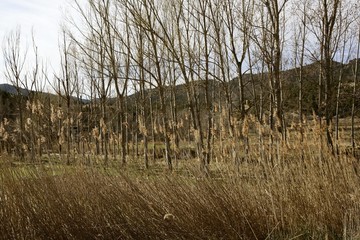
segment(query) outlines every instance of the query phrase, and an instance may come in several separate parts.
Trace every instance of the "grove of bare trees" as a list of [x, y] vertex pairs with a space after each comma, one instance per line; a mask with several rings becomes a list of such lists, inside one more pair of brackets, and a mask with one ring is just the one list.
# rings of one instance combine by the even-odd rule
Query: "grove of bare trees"
[[[355, 0], [318, 0], [312, 1], [269, 0], [87, 0], [85, 5], [75, 0], [72, 6], [79, 15], [63, 24], [59, 44], [61, 64], [58, 72], [50, 73], [40, 62], [35, 42], [31, 50], [20, 49], [21, 31], [10, 32], [3, 44], [6, 80], [17, 88], [16, 113], [13, 117], [2, 117], [0, 131], [1, 151], [17, 156], [24, 160], [29, 157], [33, 161], [40, 155], [57, 156], [68, 163], [80, 160], [89, 163], [95, 155], [105, 166], [113, 162], [124, 165], [134, 157], [142, 157], [145, 168], [149, 167], [149, 161], [163, 158], [170, 172], [178, 160], [196, 158], [203, 172], [207, 175], [211, 163], [220, 159], [238, 162], [247, 157], [250, 147], [250, 141], [257, 141], [258, 148], [268, 148], [275, 157], [277, 144], [287, 144], [290, 124], [297, 124], [302, 135], [304, 125], [310, 117], [315, 117], [326, 144], [319, 150], [339, 154], [339, 118], [350, 118], [351, 133], [347, 144], [355, 156], [359, 135], [356, 131], [356, 118], [359, 114], [360, 100], [358, 81], [360, 34], [360, 6]], [[25, 69], [28, 51], [36, 56], [36, 60]], [[55, 93], [46, 95], [42, 93], [45, 84], [52, 86]], [[250, 138], [249, 131], [258, 134], [257, 138]], [[254, 126], [254, 122], [263, 127], [260, 131]]]

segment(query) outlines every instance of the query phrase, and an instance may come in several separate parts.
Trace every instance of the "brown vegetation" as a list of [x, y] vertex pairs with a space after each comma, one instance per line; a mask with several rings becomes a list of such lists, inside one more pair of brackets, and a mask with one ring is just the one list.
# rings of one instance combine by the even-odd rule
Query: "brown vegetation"
[[318, 150], [321, 144], [326, 144], [326, 139], [320, 140], [319, 130], [315, 124], [314, 127], [305, 129], [303, 142], [297, 132], [288, 133], [291, 140], [287, 144], [278, 142], [271, 147], [268, 143], [252, 145], [249, 154], [233, 161], [218, 149], [215, 153], [210, 173], [207, 178], [200, 172], [193, 161], [179, 160], [172, 174], [163, 174], [164, 162], [152, 162], [149, 170], [139, 168], [140, 164], [135, 159], [128, 163], [127, 167], [121, 170], [117, 167], [102, 168], [98, 165], [88, 166], [79, 164], [68, 167], [51, 162], [39, 165], [23, 165], [15, 166], [3, 160], [1, 165], [0, 217], [1, 221], [0, 230], [4, 239], [137, 239], [141, 238], [156, 239], [286, 239], [294, 238], [307, 239], [357, 239], [360, 235], [360, 223], [358, 219], [360, 212], [359, 163], [345, 152], [337, 156], [327, 151], [320, 156]]

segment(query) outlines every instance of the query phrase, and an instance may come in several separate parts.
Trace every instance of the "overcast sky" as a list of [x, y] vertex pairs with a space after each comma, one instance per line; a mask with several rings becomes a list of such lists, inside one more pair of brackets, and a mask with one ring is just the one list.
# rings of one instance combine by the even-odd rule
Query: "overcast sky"
[[58, 37], [60, 29], [60, 25], [63, 21], [65, 12], [72, 11], [68, 4], [70, 0], [0, 0], [0, 40], [1, 44], [0, 59], [0, 83], [4, 83], [7, 82], [4, 76], [4, 70], [3, 49], [4, 39], [10, 31], [16, 30], [17, 26], [21, 28], [22, 44], [23, 49], [27, 47], [31, 47], [31, 32], [33, 28], [36, 43], [38, 47], [40, 57], [46, 61], [49, 65], [48, 69], [56, 68], [59, 64], [58, 49]]

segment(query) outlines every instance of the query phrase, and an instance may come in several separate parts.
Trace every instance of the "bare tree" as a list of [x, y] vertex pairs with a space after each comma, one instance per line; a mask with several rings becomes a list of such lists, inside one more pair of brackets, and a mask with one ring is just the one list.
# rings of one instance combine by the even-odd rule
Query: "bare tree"
[[[71, 61], [71, 57], [70, 53], [71, 49], [71, 42], [67, 38], [65, 30], [63, 30], [62, 35], [62, 44], [60, 48], [61, 54], [61, 71], [60, 75], [56, 76], [58, 88], [55, 90], [60, 98], [64, 100], [66, 105], [65, 110], [66, 111], [65, 122], [59, 126], [59, 150], [61, 154], [61, 149], [62, 141], [66, 140], [66, 159], [67, 164], [70, 164], [71, 148], [72, 141], [71, 140], [72, 118], [71, 114], [72, 108], [72, 99], [75, 89], [77, 83], [75, 78], [73, 69], [74, 65]], [[61, 104], [61, 100], [59, 100], [59, 104]]]
[[353, 69], [353, 86], [352, 99], [351, 118], [351, 146], [352, 154], [355, 158], [356, 145], [355, 138], [355, 104], [357, 91], [358, 79], [359, 66], [360, 46], [360, 27], [358, 30], [357, 48], [356, 51], [356, 56], [355, 65]]
[[286, 4], [289, 0], [278, 1], [280, 0], [262, 0], [262, 2], [265, 6], [269, 18], [270, 24], [269, 29], [265, 30], [271, 33], [270, 39], [270, 49], [266, 50], [267, 59], [270, 73], [272, 93], [275, 106], [275, 113], [276, 117], [279, 122], [280, 130], [284, 140], [286, 135], [285, 122], [283, 110], [282, 87], [281, 81], [282, 59], [282, 46], [284, 39], [282, 39], [282, 31], [284, 31], [281, 20], [282, 16], [280, 16], [284, 13]]
[[[169, 169], [171, 172], [173, 168], [171, 152], [170, 131], [167, 109], [166, 100], [165, 90], [166, 84], [166, 80], [163, 75], [162, 66], [162, 59], [164, 58], [165, 46], [161, 47], [159, 43], [160, 41], [156, 31], [158, 23], [156, 19], [159, 13], [159, 9], [155, 4], [153, 0], [148, 1], [143, 1], [140, 5], [135, 2], [128, 2], [127, 6], [128, 6], [129, 11], [134, 19], [135, 24], [143, 31], [146, 38], [149, 44], [149, 50], [148, 54], [151, 54], [151, 58], [148, 59], [152, 62], [153, 67], [148, 68], [144, 68], [144, 66], [140, 66], [154, 81], [156, 85], [158, 92], [160, 100], [160, 111], [162, 124], [162, 128], [165, 147], [165, 158]], [[152, 82], [148, 80], [149, 84]], [[135, 61], [138, 60], [134, 57]]]
[[253, 1], [241, 1], [241, 3], [236, 3], [238, 2], [230, 0], [223, 3], [226, 11], [225, 18], [225, 24], [227, 28], [229, 35], [229, 47], [236, 66], [239, 89], [239, 98], [240, 118], [243, 119], [245, 115], [246, 111], [245, 106], [245, 92], [243, 74], [243, 70], [244, 64], [246, 60], [246, 55], [249, 54], [251, 27], [253, 20], [254, 10], [255, 10]]
[[21, 159], [24, 160], [25, 156], [25, 143], [24, 133], [25, 129], [24, 118], [24, 102], [25, 94], [22, 90], [26, 80], [24, 66], [26, 62], [27, 53], [27, 49], [23, 52], [21, 45], [21, 33], [20, 28], [17, 28], [16, 31], [10, 32], [8, 36], [5, 41], [3, 48], [4, 61], [5, 65], [5, 76], [12, 84], [16, 88], [17, 96], [17, 104], [19, 115], [18, 121], [19, 121], [17, 128], [18, 135], [16, 140], [18, 144], [17, 148], [19, 152], [18, 153]]
[[341, 5], [340, 6], [341, 0], [320, 0], [311, 5], [311, 9], [308, 10], [309, 14], [308, 15], [309, 21], [311, 21], [310, 30], [317, 39], [320, 60], [319, 91], [318, 102], [320, 127], [322, 125], [321, 120], [322, 114], [325, 118], [326, 130], [326, 137], [329, 148], [333, 151], [333, 142], [330, 130], [330, 125], [332, 118], [331, 102], [333, 97], [333, 86], [332, 88], [333, 80], [333, 62], [334, 52], [336, 48], [336, 43], [335, 26], [338, 20], [338, 17]]
[[303, 104], [303, 89], [304, 75], [305, 53], [306, 49], [305, 46], [307, 39], [307, 24], [308, 24], [306, 12], [308, 8], [308, 1], [304, 1], [302, 5], [295, 10], [300, 13], [297, 19], [300, 19], [299, 23], [296, 28], [295, 37], [295, 65], [296, 70], [298, 66], [298, 73], [297, 71], [298, 77], [298, 115], [300, 127], [301, 141], [303, 141], [303, 114], [304, 109]]

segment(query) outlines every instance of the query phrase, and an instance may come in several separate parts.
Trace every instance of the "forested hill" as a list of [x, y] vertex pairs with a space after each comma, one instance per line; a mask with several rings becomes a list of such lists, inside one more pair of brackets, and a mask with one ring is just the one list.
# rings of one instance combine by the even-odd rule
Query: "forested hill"
[[[351, 110], [354, 81], [354, 73], [356, 61], [355, 59], [344, 65], [334, 61], [331, 87], [333, 92], [332, 97], [332, 108], [333, 114], [335, 114], [337, 97], [339, 100], [339, 115], [342, 117], [350, 116]], [[263, 74], [250, 74], [248, 73], [243, 75], [245, 99], [249, 106], [252, 113], [255, 113], [256, 108], [268, 109], [269, 90], [269, 77], [267, 73]], [[316, 62], [302, 67], [302, 76], [303, 80], [302, 89], [304, 114], [312, 114], [315, 107], [318, 108], [319, 80], [320, 63]], [[282, 86], [285, 112], [298, 112], [300, 67], [296, 68], [292, 68], [282, 72]], [[213, 104], [226, 101], [226, 93], [228, 90], [235, 111], [239, 104], [239, 87], [238, 78], [235, 78], [230, 81], [222, 81], [219, 79], [214, 79], [210, 81], [210, 88]], [[167, 100], [170, 101], [172, 97], [170, 92], [173, 92], [177, 103], [177, 106], [180, 110], [187, 107], [187, 85], [183, 83], [175, 86], [169, 86], [165, 89]], [[194, 90], [200, 105], [205, 105], [205, 81], [195, 81], [189, 85], [195, 85]], [[150, 91], [146, 91], [146, 95], [151, 98], [152, 102], [155, 106], [159, 106], [159, 95], [155, 88]], [[129, 96], [129, 101], [131, 106], [142, 97], [139, 92]], [[355, 105], [356, 109], [360, 109], [360, 93], [357, 93]], [[324, 85], [320, 90], [324, 95]], [[356, 115], [360, 115], [360, 111], [357, 111]]]
[[[6, 84], [6, 83], [4, 84], [0, 84], [0, 91], [3, 92], [4, 92], [15, 95], [18, 94], [18, 89], [14, 86], [10, 84]], [[19, 90], [22, 95], [27, 96], [29, 94], [29, 90], [19, 87]]]
[[[346, 64], [333, 62], [333, 80], [331, 86], [333, 94], [332, 107], [332, 111], [335, 113], [337, 98], [339, 99], [339, 116], [344, 117], [349, 115], [351, 110], [354, 80], [355, 59]], [[245, 85], [245, 99], [250, 108], [253, 113], [261, 107], [267, 109], [269, 94], [269, 79], [267, 74], [243, 74], [243, 78]], [[320, 63], [316, 62], [305, 66], [302, 69], [303, 82], [302, 89], [304, 114], [310, 114], [317, 107], [319, 90], [319, 73]], [[299, 81], [300, 67], [287, 70], [282, 72], [282, 82], [284, 105], [285, 112], [298, 112]], [[213, 105], [226, 101], [226, 97], [230, 98], [236, 112], [239, 100], [239, 90], [238, 77], [229, 81], [223, 81], [219, 79], [212, 79], [209, 83], [209, 90], [211, 93]], [[0, 113], [2, 116], [10, 114], [15, 114], [15, 98], [17, 98], [18, 92], [15, 86], [8, 84], [0, 84]], [[173, 86], [167, 86], [164, 90], [167, 103], [175, 100], [178, 111], [188, 107], [187, 92], [189, 89], [184, 82]], [[194, 91], [197, 100], [200, 105], [205, 105], [205, 81], [199, 80], [190, 83], [189, 85], [194, 86]], [[151, 101], [146, 101], [146, 104], [152, 104], [156, 108], [160, 106], [159, 93], [155, 87], [145, 91], [146, 98]], [[133, 112], [137, 104], [142, 104], [140, 101], [140, 91], [127, 96], [127, 107]], [[19, 88], [21, 94], [26, 100], [32, 94], [36, 93], [23, 88]], [[41, 93], [42, 98], [48, 98], [55, 102], [57, 98], [56, 95], [49, 93]], [[355, 106], [357, 110], [360, 108], [360, 94], [357, 93]], [[109, 105], [114, 105], [117, 99], [109, 97], [107, 101]], [[91, 101], [87, 101], [81, 100], [82, 104], [89, 104]], [[74, 96], [71, 101], [79, 101]], [[356, 115], [360, 115], [360, 111], [357, 111]], [[100, 101], [98, 98], [92, 102]], [[65, 100], [60, 96], [61, 101]]]

